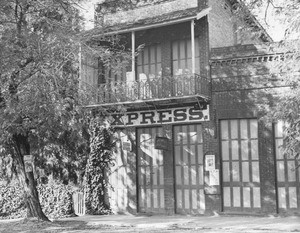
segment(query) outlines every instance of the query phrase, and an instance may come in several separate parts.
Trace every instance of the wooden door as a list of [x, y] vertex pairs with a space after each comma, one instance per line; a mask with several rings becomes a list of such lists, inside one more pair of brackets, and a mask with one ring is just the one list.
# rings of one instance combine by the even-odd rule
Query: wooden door
[[283, 126], [282, 121], [274, 125], [275, 133], [275, 152], [276, 158], [277, 180], [277, 186], [278, 208], [279, 212], [299, 212], [300, 206], [299, 208], [300, 198], [300, 174], [299, 169], [294, 169], [298, 166], [298, 162], [294, 158], [283, 155], [281, 147], [283, 144]]
[[203, 179], [203, 146], [202, 127], [200, 124], [194, 125], [174, 126], [174, 144], [175, 166], [176, 194], [176, 213], [187, 214], [200, 214], [204, 213], [205, 207], [204, 182]]
[[138, 136], [137, 142], [138, 150], [137, 158], [138, 156], [138, 208], [139, 212], [146, 213], [164, 213], [165, 204], [164, 197], [164, 181], [163, 158], [163, 154], [162, 150], [158, 150], [154, 148], [155, 136], [162, 136], [162, 127], [157, 127], [155, 128], [142, 128], [138, 129], [137, 137]]
[[223, 210], [226, 211], [259, 212], [261, 205], [261, 198], [260, 177], [259, 164], [258, 141], [258, 124], [256, 119], [242, 119], [238, 120], [221, 120], [221, 144], [222, 166], [222, 176], [223, 198]]

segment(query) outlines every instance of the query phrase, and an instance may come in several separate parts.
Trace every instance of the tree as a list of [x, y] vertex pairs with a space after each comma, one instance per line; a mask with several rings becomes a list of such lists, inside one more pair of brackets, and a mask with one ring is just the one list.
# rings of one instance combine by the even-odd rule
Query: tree
[[[269, 0], [265, 1], [261, 0], [247, 0], [242, 1], [250, 10], [261, 14], [256, 14], [264, 24], [268, 27], [272, 22], [274, 16], [282, 20], [277, 21], [284, 30], [284, 36], [282, 41], [277, 42], [277, 46], [281, 49], [282, 53], [281, 60], [274, 65], [270, 71], [270, 75], [275, 75], [278, 80], [282, 80], [282, 85], [287, 87], [280, 92], [274, 92], [273, 95], [277, 97], [277, 100], [271, 111], [267, 115], [267, 120], [271, 122], [281, 121], [285, 122], [284, 131], [284, 138], [283, 151], [286, 156], [300, 160], [300, 97], [300, 75], [299, 71], [300, 59], [300, 6], [298, 1], [292, 0], [285, 1], [277, 0]], [[241, 8], [237, 7], [237, 16], [242, 11]]]
[[[42, 220], [48, 220], [41, 208], [33, 172], [24, 160], [24, 155], [34, 155], [34, 162], [43, 168], [46, 176], [51, 173], [66, 181], [72, 179], [76, 180], [81, 174], [76, 174], [73, 170], [83, 173], [89, 150], [90, 133], [88, 129], [91, 115], [81, 107], [88, 103], [94, 93], [85, 92], [79, 88], [78, 82], [79, 72], [79, 53], [88, 54], [102, 61], [104, 65], [116, 72], [119, 68], [128, 63], [126, 58], [130, 57], [120, 43], [121, 39], [115, 36], [104, 36], [102, 31], [96, 36], [87, 32], [82, 34], [82, 19], [79, 14], [78, 7], [79, 0], [9, 0], [0, 2], [0, 142], [0, 159], [5, 158], [6, 172], [8, 167], [14, 172], [6, 174], [16, 174], [24, 190], [25, 201], [27, 208], [27, 217], [36, 217]], [[118, 1], [122, 3], [126, 1]]]
[[79, 137], [78, 128], [73, 127], [78, 118], [79, 111], [76, 107], [78, 99], [77, 83], [78, 75], [77, 58], [79, 43], [75, 36], [80, 32], [81, 19], [75, 6], [76, 1], [51, 0], [9, 0], [0, 2], [0, 85], [1, 89], [0, 102], [0, 137], [1, 155], [11, 156], [13, 161], [12, 166], [24, 189], [28, 217], [36, 217], [42, 220], [48, 220], [41, 208], [33, 172], [25, 167], [24, 155], [41, 155], [40, 150], [44, 151], [52, 144], [67, 146], [68, 142], [63, 140], [66, 133], [70, 133], [69, 138]]

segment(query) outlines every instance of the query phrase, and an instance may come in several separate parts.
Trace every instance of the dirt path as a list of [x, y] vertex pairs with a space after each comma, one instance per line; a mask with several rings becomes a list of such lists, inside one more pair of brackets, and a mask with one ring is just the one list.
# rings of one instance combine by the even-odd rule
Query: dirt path
[[124, 219], [126, 220], [120, 221], [121, 217], [115, 216], [91, 216], [89, 217], [58, 220], [51, 222], [42, 222], [35, 219], [27, 220], [12, 220], [0, 221], [0, 233], [100, 233], [104, 233], [108, 232], [113, 233], [132, 233], [148, 233], [152, 232], [157, 233], [168, 233], [172, 232], [177, 233], [190, 233], [194, 232], [205, 233], [273, 233], [300, 232], [300, 218], [265, 218], [221, 217], [215, 218], [203, 217], [199, 218], [187, 217], [176, 217], [172, 218], [162, 217], [144, 217], [140, 218], [130, 217]]

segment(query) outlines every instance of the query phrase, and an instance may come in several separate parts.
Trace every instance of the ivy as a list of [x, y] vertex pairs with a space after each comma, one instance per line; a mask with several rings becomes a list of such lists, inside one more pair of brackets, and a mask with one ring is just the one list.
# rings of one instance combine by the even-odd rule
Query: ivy
[[113, 159], [112, 157], [115, 144], [112, 139], [114, 131], [112, 127], [107, 124], [103, 124], [99, 119], [95, 119], [91, 122], [90, 129], [91, 138], [90, 141], [90, 154], [87, 163], [85, 181], [85, 194], [86, 214], [91, 214], [95, 215], [108, 214], [112, 212], [109, 205], [106, 201], [106, 193], [109, 185], [108, 178], [107, 174], [110, 172], [110, 168], [113, 164]]

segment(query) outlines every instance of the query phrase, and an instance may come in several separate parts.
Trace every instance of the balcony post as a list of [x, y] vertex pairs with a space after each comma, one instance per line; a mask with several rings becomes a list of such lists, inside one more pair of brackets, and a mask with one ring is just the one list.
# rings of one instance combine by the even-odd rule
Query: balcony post
[[191, 46], [192, 62], [192, 74], [195, 74], [195, 33], [194, 22], [195, 24], [194, 20], [191, 20]]
[[132, 48], [132, 80], [135, 80], [135, 33], [133, 30], [131, 34]]
[[[191, 20], [191, 47], [192, 63], [192, 77], [190, 77], [190, 84], [193, 83], [194, 83], [194, 94], [198, 93], [197, 92], [196, 81], [195, 72], [196, 74], [195, 69], [195, 21], [193, 20]], [[191, 81], [193, 80], [194, 82]]]

